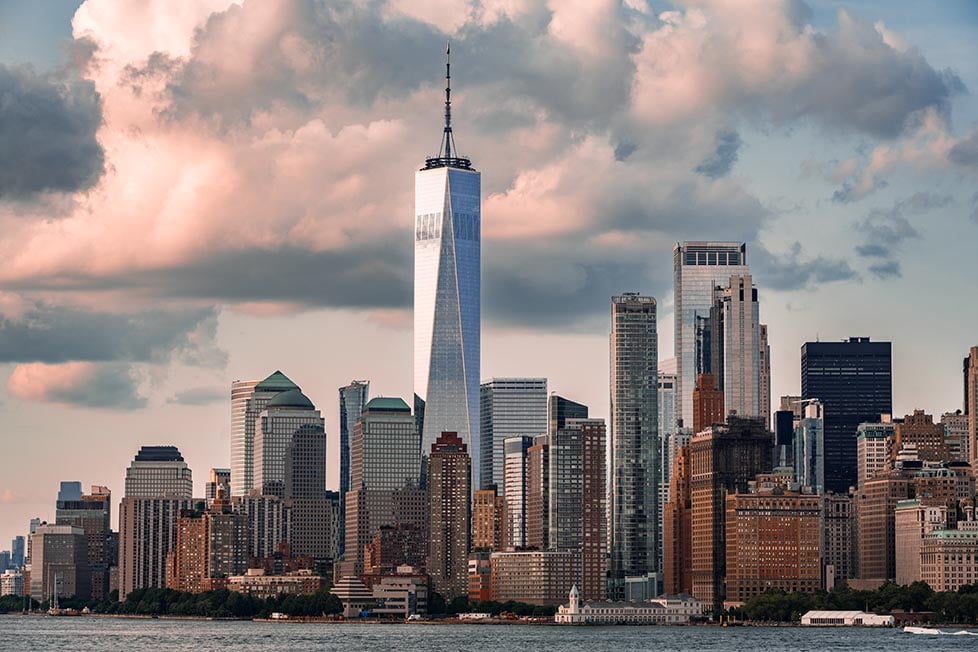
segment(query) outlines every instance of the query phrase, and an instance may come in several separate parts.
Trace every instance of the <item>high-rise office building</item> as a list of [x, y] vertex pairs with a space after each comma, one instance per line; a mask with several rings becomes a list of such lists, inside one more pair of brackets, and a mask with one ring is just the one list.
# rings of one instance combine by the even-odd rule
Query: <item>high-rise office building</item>
[[466, 595], [468, 588], [468, 556], [470, 547], [471, 525], [470, 499], [471, 493], [471, 460], [467, 452], [467, 447], [455, 433], [444, 433], [431, 448], [427, 467], [428, 477], [427, 486], [429, 501], [429, 531], [426, 569], [432, 581], [434, 589], [447, 599]]
[[415, 411], [421, 432], [423, 451], [427, 452], [442, 432], [457, 432], [470, 449], [474, 468], [479, 468], [479, 400], [481, 309], [481, 174], [472, 167], [470, 159], [457, 154], [452, 131], [450, 105], [450, 67], [446, 65], [445, 123], [439, 154], [426, 159], [424, 167], [415, 174], [414, 295], [414, 379]]
[[567, 419], [588, 419], [589, 407], [553, 393], [549, 397], [548, 409], [549, 415], [549, 428], [548, 432], [552, 434], [557, 430], [564, 427]]
[[351, 443], [351, 489], [346, 495], [346, 563], [344, 575], [358, 575], [364, 572], [364, 549], [381, 526], [413, 526], [425, 534], [428, 520], [428, 504], [426, 492], [420, 488], [421, 462], [420, 438], [416, 421], [409, 406], [400, 398], [377, 398], [369, 400], [354, 428]]
[[223, 497], [230, 498], [231, 471], [227, 468], [211, 468], [209, 474], [209, 479], [205, 486], [205, 499], [210, 502], [217, 499], [219, 493], [223, 492]]
[[611, 298], [612, 324], [610, 339], [611, 403], [611, 422], [609, 443], [610, 499], [610, 543], [611, 565], [609, 591], [611, 598], [623, 597], [625, 577], [646, 576], [659, 570], [658, 490], [661, 463], [658, 424], [658, 366], [656, 302], [653, 297], [627, 293]]
[[549, 428], [547, 382], [546, 378], [494, 378], [480, 385], [481, 452], [480, 487], [495, 483], [505, 495], [504, 469], [504, 443], [507, 438], [547, 433]]
[[321, 424], [308, 423], [300, 426], [292, 436], [285, 455], [285, 497], [291, 510], [291, 532], [289, 540], [292, 554], [317, 559], [334, 559], [338, 556], [339, 508], [337, 492], [326, 492], [326, 437]]
[[[676, 443], [676, 436], [680, 431], [676, 408], [677, 375], [673, 373], [665, 373], [663, 363], [660, 362], [658, 372], [658, 419], [660, 454], [659, 458], [660, 464], [658, 495], [658, 522], [659, 540], [663, 542], [663, 537], [665, 505], [669, 502], [670, 490], [670, 480], [672, 465], [670, 453], [670, 445]], [[664, 566], [663, 547], [660, 544], [658, 565], [660, 569]], [[673, 363], [674, 359], [666, 362]]]
[[275, 496], [265, 496], [252, 494], [247, 496], [232, 496], [232, 506], [234, 510], [247, 516], [249, 526], [248, 557], [259, 559], [272, 557], [282, 544], [291, 541], [291, 510], [285, 500]]
[[794, 464], [795, 478], [799, 486], [812, 493], [820, 495], [824, 493], [824, 413], [823, 406], [817, 400], [810, 400], [804, 407], [804, 415], [796, 428], [793, 440], [794, 450]]
[[91, 594], [92, 598], [100, 600], [109, 597], [109, 569], [110, 565], [109, 550], [110, 532], [111, 492], [104, 486], [92, 486], [90, 494], [73, 493], [62, 498], [65, 492], [60, 492], [56, 510], [56, 524], [81, 528], [85, 532]]
[[339, 388], [339, 432], [340, 440], [339, 444], [340, 462], [339, 494], [340, 514], [339, 518], [340, 528], [338, 539], [339, 543], [338, 553], [342, 555], [345, 549], [345, 494], [350, 488], [350, 441], [354, 427], [369, 399], [369, 380], [352, 380], [349, 385]]
[[181, 509], [193, 509], [192, 486], [192, 473], [177, 448], [172, 446], [144, 446], [139, 451], [127, 471], [125, 482], [126, 492], [120, 505], [119, 528], [119, 598], [124, 601], [127, 594], [138, 588], [164, 587], [166, 579], [166, 557], [175, 545], [177, 520]]
[[191, 498], [193, 489], [192, 472], [175, 446], [142, 446], [127, 470], [125, 481], [125, 496], [133, 498], [142, 497], [158, 497]]
[[836, 493], [844, 493], [857, 482], [856, 450], [856, 430], [860, 423], [877, 421], [880, 415], [892, 413], [891, 343], [887, 342], [874, 342], [864, 337], [852, 337], [842, 342], [807, 342], [801, 348], [801, 385], [803, 399], [818, 399], [824, 405], [825, 461], [825, 488]]
[[[722, 319], [723, 352], [722, 357], [722, 388], [724, 392], [724, 406], [727, 413], [748, 417], [761, 416], [761, 339], [757, 290], [752, 284], [751, 274], [731, 275], [720, 300]], [[765, 423], [769, 423], [770, 416], [766, 416]]]
[[248, 404], [259, 381], [255, 380], [236, 380], [231, 383], [230, 396], [231, 404], [230, 454], [231, 474], [236, 480], [231, 488], [233, 496], [245, 495], [252, 489], [253, 471], [253, 415], [248, 413]]
[[693, 422], [692, 393], [699, 373], [720, 373], [703, 365], [709, 356], [697, 355], [697, 322], [710, 318], [711, 311], [714, 307], [715, 289], [718, 285], [726, 286], [733, 275], [749, 274], [746, 252], [746, 244], [733, 242], [685, 242], [675, 244], [674, 253], [675, 356], [677, 363], [677, 411], [687, 426]]
[[14, 569], [18, 570], [23, 567], [26, 553], [25, 542], [25, 536], [18, 535], [12, 539], [11, 548], [11, 563]]
[[526, 546], [526, 504], [527, 482], [527, 453], [533, 442], [533, 436], [508, 437], [504, 442], [504, 498], [506, 507], [505, 536], [508, 548], [521, 548]]
[[781, 490], [768, 490], [755, 493], [732, 493], [726, 497], [726, 601], [740, 605], [752, 597], [774, 588], [789, 592], [813, 593], [822, 587], [822, 557], [821, 542], [822, 532], [820, 496]]
[[860, 493], [864, 490], [866, 481], [886, 471], [887, 467], [893, 456], [893, 446], [895, 439], [895, 425], [889, 415], [885, 415], [886, 421], [861, 423], [857, 428], [856, 435], [857, 487]]
[[90, 598], [90, 567], [88, 562], [87, 543], [85, 532], [82, 528], [69, 525], [55, 525], [41, 524], [31, 536], [32, 564], [30, 576], [30, 595], [32, 599], [42, 601], [51, 599], [56, 592], [59, 598], [69, 597]]
[[712, 426], [693, 436], [690, 444], [691, 550], [691, 578], [693, 595], [705, 602], [717, 613], [722, 606], [726, 573], [726, 559], [725, 496], [734, 493], [746, 493], [757, 474], [771, 472], [773, 439], [761, 418], [749, 419], [731, 416], [726, 425]]
[[239, 496], [247, 495], [255, 488], [254, 477], [256, 420], [271, 399], [281, 392], [301, 389], [281, 372], [277, 371], [261, 381], [233, 381], [231, 388], [231, 459], [232, 495]]
[[[286, 496], [287, 455], [294, 436], [301, 429], [312, 429], [325, 444], [324, 419], [309, 398], [297, 389], [276, 394], [257, 416], [255, 425], [253, 478], [254, 488], [264, 495]], [[308, 472], [316, 474], [324, 480], [321, 489], [325, 492], [325, 459], [321, 469], [310, 468]], [[317, 463], [311, 459], [311, 464]]]
[[549, 476], [550, 482], [549, 549], [572, 552], [579, 556], [575, 582], [585, 600], [603, 600], [607, 594], [607, 558], [606, 427], [603, 419], [567, 419], [563, 426], [550, 435]]

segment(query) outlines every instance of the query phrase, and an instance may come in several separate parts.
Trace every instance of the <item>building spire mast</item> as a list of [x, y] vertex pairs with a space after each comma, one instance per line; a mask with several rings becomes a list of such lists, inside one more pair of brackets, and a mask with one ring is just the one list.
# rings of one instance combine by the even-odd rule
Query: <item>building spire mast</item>
[[444, 122], [443, 136], [437, 156], [425, 158], [425, 169], [441, 167], [453, 167], [465, 169], [471, 169], [471, 161], [467, 158], [459, 155], [454, 139], [451, 121], [451, 78], [450, 41], [446, 47], [446, 60]]
[[445, 99], [445, 122], [443, 139], [444, 149], [444, 158], [448, 159], [452, 158], [452, 150], [454, 146], [454, 142], [451, 124], [451, 86], [450, 63], [450, 42], [447, 43], [446, 50], [446, 76]]

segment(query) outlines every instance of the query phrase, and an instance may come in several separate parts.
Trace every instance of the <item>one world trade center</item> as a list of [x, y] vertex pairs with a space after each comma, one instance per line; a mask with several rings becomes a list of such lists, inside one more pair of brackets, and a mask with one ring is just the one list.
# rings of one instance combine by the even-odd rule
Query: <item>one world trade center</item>
[[422, 453], [426, 455], [442, 432], [455, 431], [467, 445], [474, 469], [479, 468], [480, 295], [481, 177], [466, 157], [459, 155], [455, 147], [451, 126], [450, 61], [446, 65], [444, 131], [438, 155], [426, 159], [423, 168], [416, 172], [415, 186], [414, 275], [414, 406], [421, 433]]

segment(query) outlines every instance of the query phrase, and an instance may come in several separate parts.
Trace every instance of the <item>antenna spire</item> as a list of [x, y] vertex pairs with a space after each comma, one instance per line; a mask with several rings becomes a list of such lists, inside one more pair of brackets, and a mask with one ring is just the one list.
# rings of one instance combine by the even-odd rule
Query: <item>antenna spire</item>
[[425, 169], [444, 167], [452, 167], [464, 169], [471, 169], [471, 161], [467, 158], [459, 155], [454, 139], [451, 123], [451, 78], [450, 41], [446, 47], [446, 57], [444, 125], [442, 140], [437, 155], [425, 158]]
[[444, 143], [444, 157], [447, 159], [452, 158], [452, 149], [454, 145], [451, 123], [451, 97], [450, 54], [450, 42], [448, 42], [446, 48], [446, 77], [445, 100], [445, 123], [443, 139]]

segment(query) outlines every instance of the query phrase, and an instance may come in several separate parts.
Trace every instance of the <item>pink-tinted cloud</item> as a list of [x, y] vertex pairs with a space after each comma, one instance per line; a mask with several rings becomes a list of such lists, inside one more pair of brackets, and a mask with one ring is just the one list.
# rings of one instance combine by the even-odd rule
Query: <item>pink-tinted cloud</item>
[[69, 362], [61, 364], [30, 363], [17, 365], [7, 382], [7, 391], [14, 396], [25, 400], [51, 402], [88, 407], [105, 407], [129, 409], [145, 406], [147, 400], [138, 393], [138, 381], [132, 368], [127, 365], [112, 363]]
[[[80, 292], [99, 303], [99, 293], [240, 304], [251, 313], [261, 304], [398, 310], [408, 305], [412, 171], [439, 142], [442, 39], [456, 42], [456, 140], [485, 173], [484, 233], [488, 248], [504, 242], [507, 254], [487, 259], [487, 296], [505, 292], [528, 311], [542, 305], [536, 292], [550, 290], [549, 281], [505, 282], [509, 254], [548, 271], [565, 269], [568, 287], [603, 289], [619, 264], [648, 277], [653, 263], [640, 247], [614, 247], [616, 241], [661, 244], [707, 232], [716, 237], [755, 239], [772, 215], [732, 174], [743, 121], [807, 122], [868, 137], [878, 148], [846, 178], [854, 198], [868, 193], [896, 166], [913, 161], [919, 129], [932, 130], [935, 141], [918, 147], [945, 157], [953, 143], [943, 120], [956, 87], [952, 73], [938, 71], [888, 29], [841, 10], [832, 28], [817, 30], [800, 2], [692, 1], [656, 17], [644, 3], [507, 0], [456, 4], [317, 2], [306, 0], [117, 3], [88, 0], [75, 15], [74, 32], [97, 47], [85, 73], [100, 94], [104, 119], [97, 136], [106, 156], [106, 172], [95, 189], [73, 196], [66, 214], [49, 220], [49, 206], [0, 206], [4, 263], [0, 281], [24, 291]], [[592, 251], [569, 268], [565, 263], [584, 245]]]

